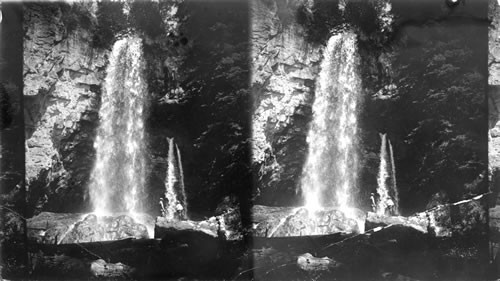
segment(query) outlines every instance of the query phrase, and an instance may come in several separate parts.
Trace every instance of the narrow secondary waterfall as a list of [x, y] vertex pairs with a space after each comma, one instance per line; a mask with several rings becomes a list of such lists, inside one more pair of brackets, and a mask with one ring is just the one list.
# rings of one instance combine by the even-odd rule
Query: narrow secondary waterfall
[[184, 185], [184, 178], [179, 148], [174, 142], [174, 138], [168, 138], [169, 149], [167, 163], [168, 161], [167, 174], [165, 184], [165, 198], [161, 201], [163, 216], [168, 219], [171, 220], [187, 219], [187, 203]]
[[119, 40], [114, 44], [107, 69], [107, 74], [102, 94], [102, 104], [99, 112], [100, 124], [94, 144], [96, 151], [96, 161], [91, 176], [91, 182], [89, 188], [90, 197], [95, 213], [100, 214], [107, 214], [115, 212], [137, 213], [141, 211], [140, 197], [144, 190], [145, 180], [145, 134], [144, 129], [145, 109], [147, 98], [147, 85], [143, 75], [145, 68], [142, 52], [142, 40], [135, 37], [126, 37]]
[[358, 162], [357, 133], [358, 129], [357, 118], [361, 95], [361, 82], [356, 37], [351, 31], [331, 36], [325, 50], [320, 72], [316, 87], [315, 100], [312, 107], [313, 117], [307, 138], [308, 148], [308, 154], [302, 177], [301, 185], [306, 207], [311, 210], [316, 210], [322, 207], [335, 206], [348, 215], [352, 209], [355, 198], [352, 197], [352, 191], [357, 186]]
[[389, 139], [388, 141], [390, 153], [391, 165], [392, 169], [390, 170], [392, 171], [391, 178], [392, 179], [391, 184], [392, 189], [393, 193], [394, 203], [394, 215], [400, 215], [399, 210], [399, 194], [397, 186], [396, 177], [396, 170], [395, 165], [393, 148], [391, 143]]
[[[389, 140], [387, 140], [386, 134], [380, 134], [381, 139], [380, 160], [379, 171], [377, 181], [378, 185], [377, 190], [377, 198], [372, 198], [373, 210], [380, 215], [399, 215], [398, 207], [398, 194], [397, 190], [394, 159], [392, 146]], [[388, 145], [390, 149], [386, 149]]]
[[187, 202], [187, 197], [185, 191], [184, 177], [184, 173], [182, 164], [182, 160], [180, 151], [178, 146], [176, 143], [177, 161], [179, 173], [179, 183], [180, 193], [182, 200], [182, 206], [184, 206], [183, 211], [183, 215], [186, 220], [187, 218], [187, 207], [188, 209]]

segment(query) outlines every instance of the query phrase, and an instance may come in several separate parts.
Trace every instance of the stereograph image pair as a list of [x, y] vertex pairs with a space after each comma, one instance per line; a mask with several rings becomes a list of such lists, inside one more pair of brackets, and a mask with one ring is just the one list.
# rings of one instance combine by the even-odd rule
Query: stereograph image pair
[[122, 1], [67, 1], [0, 2], [0, 104], [1, 110], [0, 209], [1, 277], [9, 280], [499, 280], [500, 273], [500, 4], [493, 0], [206, 0], [126, 0]]

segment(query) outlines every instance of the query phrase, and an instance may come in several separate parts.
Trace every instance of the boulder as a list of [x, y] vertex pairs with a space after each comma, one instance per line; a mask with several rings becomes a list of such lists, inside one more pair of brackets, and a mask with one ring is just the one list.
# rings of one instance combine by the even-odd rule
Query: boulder
[[419, 214], [410, 217], [396, 216], [390, 216], [377, 214], [372, 212], [368, 212], [365, 225], [366, 230], [374, 229], [381, 226], [396, 225], [402, 225], [406, 226], [411, 227], [422, 232], [427, 233], [428, 221], [427, 217], [425, 215]]
[[90, 268], [92, 276], [99, 278], [125, 279], [129, 279], [131, 275], [134, 271], [134, 269], [124, 264], [120, 263], [106, 263], [103, 259], [99, 259], [91, 263]]
[[330, 258], [326, 257], [322, 257], [322, 258], [315, 257], [309, 253], [304, 253], [306, 254], [300, 255], [297, 259], [297, 264], [300, 269], [307, 271], [327, 271], [335, 268], [339, 266], [339, 264]]
[[218, 228], [217, 222], [206, 220], [208, 221], [192, 221], [188, 220], [184, 221], [172, 221], [162, 217], [158, 217], [156, 221], [155, 228], [155, 238], [163, 238], [167, 235], [177, 232], [192, 232], [197, 233], [202, 236], [208, 236], [214, 238], [218, 236], [217, 232]]
[[99, 218], [95, 215], [91, 214], [84, 218], [84, 220], [76, 223], [74, 227], [60, 243], [72, 243], [96, 241], [105, 241], [118, 240], [131, 237], [136, 238], [149, 238], [146, 226], [135, 222], [133, 218], [127, 215], [120, 215], [116, 217], [105, 217]]
[[181, 221], [169, 220], [163, 217], [157, 217], [155, 225], [154, 234], [154, 238], [163, 238], [167, 235], [177, 232], [183, 232], [181, 231], [197, 233], [203, 236], [207, 235], [214, 238], [218, 237], [227, 240], [242, 240], [242, 229], [240, 212], [238, 206], [233, 206], [230, 208], [221, 208], [224, 206], [219, 206], [216, 212], [220, 215], [211, 217], [205, 220], [200, 221], [186, 220]]
[[[73, 214], [68, 214], [44, 212], [39, 215], [32, 218], [28, 219], [28, 235], [29, 239], [38, 243], [47, 244], [63, 244], [78, 243], [100, 241], [107, 241], [118, 240], [128, 238], [149, 238], [148, 229], [144, 224], [138, 222], [128, 215], [102, 216], [97, 216], [94, 214], [83, 214], [79, 213]], [[149, 220], [143, 220], [146, 224]]]
[[335, 208], [327, 208], [312, 212], [302, 207], [295, 208], [293, 207], [270, 207], [257, 205], [252, 208], [253, 219], [253, 237], [282, 237], [331, 234], [336, 233], [356, 233], [363, 232], [362, 223], [365, 219], [365, 214], [360, 210], [353, 210], [353, 215], [349, 217], [341, 211]]

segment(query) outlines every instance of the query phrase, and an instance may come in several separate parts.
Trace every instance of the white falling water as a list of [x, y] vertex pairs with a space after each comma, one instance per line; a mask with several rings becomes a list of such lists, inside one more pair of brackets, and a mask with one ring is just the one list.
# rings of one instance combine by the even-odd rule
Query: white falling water
[[182, 211], [183, 218], [187, 219], [187, 207], [188, 209], [187, 202], [187, 198], [185, 190], [184, 179], [184, 174], [183, 170], [181, 154], [178, 145], [176, 144], [177, 159], [178, 164], [179, 176], [179, 182], [180, 194], [182, 199], [183, 213]]
[[308, 149], [308, 154], [301, 181], [302, 192], [304, 196], [306, 208], [313, 211], [323, 207], [335, 206], [349, 216], [352, 210], [355, 198], [352, 198], [352, 191], [357, 186], [358, 162], [358, 151], [357, 144], [358, 122], [357, 118], [362, 86], [359, 71], [359, 59], [357, 49], [356, 35], [350, 31], [332, 36], [329, 40], [325, 50], [320, 72], [316, 87], [315, 98], [312, 109], [313, 117], [307, 137]]
[[387, 154], [387, 147], [386, 134], [380, 134], [381, 139], [380, 160], [379, 171], [377, 179], [377, 185], [378, 183], [377, 191], [378, 197], [375, 203], [374, 207], [374, 211], [378, 214], [385, 214], [388, 209], [394, 205], [392, 200], [389, 195], [389, 191], [387, 182], [390, 175], [388, 171]]
[[101, 215], [119, 212], [133, 214], [141, 211], [140, 196], [144, 192], [145, 180], [145, 134], [144, 129], [145, 109], [147, 98], [147, 85], [143, 75], [145, 68], [142, 52], [142, 42], [140, 38], [134, 37], [124, 37], [114, 44], [107, 69], [107, 74], [102, 94], [102, 101], [99, 113], [100, 123], [94, 145], [96, 152], [96, 161], [91, 176], [91, 180], [89, 188], [90, 199], [96, 214]]
[[[394, 159], [392, 145], [388, 140], [386, 134], [380, 134], [381, 139], [380, 160], [379, 171], [377, 181], [378, 186], [377, 189], [377, 198], [373, 200], [373, 208], [376, 213], [380, 215], [398, 215], [398, 198], [396, 182]], [[390, 149], [386, 149], [388, 145]]]
[[174, 142], [174, 138], [168, 138], [169, 149], [168, 150], [168, 157], [167, 161], [168, 163], [166, 180], [165, 181], [165, 197], [163, 202], [162, 200], [162, 208], [163, 216], [169, 220], [187, 219], [186, 210], [187, 206], [186, 201], [186, 197], [184, 187], [184, 178], [179, 148]]
[[392, 167], [391, 172], [392, 170], [391, 179], [391, 185], [393, 193], [394, 203], [394, 215], [400, 215], [399, 210], [399, 193], [397, 188], [396, 175], [396, 170], [395, 165], [393, 148], [391, 143], [389, 139], [388, 142], [390, 151], [391, 167]]

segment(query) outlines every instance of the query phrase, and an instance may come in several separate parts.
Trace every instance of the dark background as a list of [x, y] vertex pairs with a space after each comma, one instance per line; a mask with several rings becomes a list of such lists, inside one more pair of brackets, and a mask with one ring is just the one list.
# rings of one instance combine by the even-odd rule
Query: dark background
[[[22, 7], [14, 3], [2, 3], [1, 8], [3, 18], [0, 24], [0, 134], [1, 141], [0, 145], [0, 231], [1, 255], [4, 266], [8, 267], [26, 263], [27, 248], [25, 243], [25, 225], [21, 219], [24, 215], [25, 211], [24, 166], [25, 162], [24, 149], [24, 130], [22, 106], [22, 99], [23, 79], [22, 75], [23, 61], [23, 50]], [[3, 271], [9, 273], [8, 269]]]

